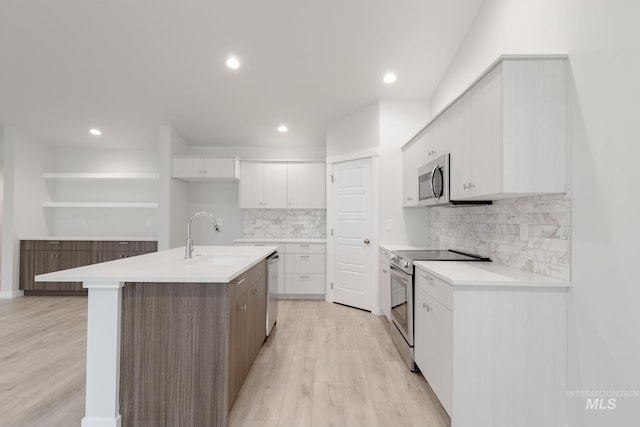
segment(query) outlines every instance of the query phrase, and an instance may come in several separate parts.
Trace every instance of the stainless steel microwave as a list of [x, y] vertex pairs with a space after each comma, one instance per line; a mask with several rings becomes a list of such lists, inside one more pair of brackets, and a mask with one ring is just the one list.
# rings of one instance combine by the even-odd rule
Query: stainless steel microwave
[[450, 154], [445, 154], [422, 166], [418, 170], [418, 183], [419, 205], [430, 206], [448, 204], [450, 203], [449, 188]]

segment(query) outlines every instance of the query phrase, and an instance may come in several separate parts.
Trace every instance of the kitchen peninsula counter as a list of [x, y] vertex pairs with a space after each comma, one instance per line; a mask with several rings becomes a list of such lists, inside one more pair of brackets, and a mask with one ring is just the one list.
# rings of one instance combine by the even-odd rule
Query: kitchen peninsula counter
[[180, 248], [40, 275], [35, 281], [81, 281], [88, 292], [86, 411], [82, 427], [157, 426], [179, 425], [183, 426], [226, 425], [228, 412], [257, 353], [265, 338], [264, 299], [266, 292], [266, 258], [277, 250], [277, 246], [196, 246], [192, 260], [184, 260], [184, 248]]

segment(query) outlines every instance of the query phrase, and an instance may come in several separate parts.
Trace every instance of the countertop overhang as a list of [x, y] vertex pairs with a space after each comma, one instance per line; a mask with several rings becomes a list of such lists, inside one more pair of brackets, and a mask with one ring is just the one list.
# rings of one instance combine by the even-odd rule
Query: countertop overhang
[[149, 282], [194, 283], [228, 283], [276, 251], [278, 246], [195, 246], [193, 258], [189, 260], [184, 259], [185, 247], [177, 248], [138, 256], [39, 275], [34, 278], [38, 282]]

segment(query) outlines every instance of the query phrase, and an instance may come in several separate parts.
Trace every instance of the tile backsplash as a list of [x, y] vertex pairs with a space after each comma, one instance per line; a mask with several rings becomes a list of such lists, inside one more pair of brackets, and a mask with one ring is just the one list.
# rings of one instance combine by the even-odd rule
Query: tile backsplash
[[243, 209], [243, 238], [279, 238], [320, 239], [326, 238], [326, 232], [327, 222], [325, 209]]
[[546, 195], [495, 201], [493, 205], [484, 206], [450, 207], [437, 207], [429, 209], [430, 221], [429, 241], [433, 247], [458, 250], [489, 257], [495, 262], [509, 266], [564, 280], [570, 280], [570, 194], [551, 194]]

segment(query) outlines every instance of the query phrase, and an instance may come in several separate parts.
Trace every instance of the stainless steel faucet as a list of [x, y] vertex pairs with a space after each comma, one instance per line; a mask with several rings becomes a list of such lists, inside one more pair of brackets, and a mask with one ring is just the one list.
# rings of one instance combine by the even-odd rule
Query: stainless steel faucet
[[188, 222], [187, 227], [187, 237], [185, 249], [185, 259], [191, 259], [194, 251], [193, 241], [191, 238], [191, 224], [194, 219], [199, 216], [205, 216], [209, 218], [212, 222], [216, 232], [220, 232], [220, 228], [216, 220], [212, 214], [207, 212], [202, 211], [196, 213], [192, 215]]

